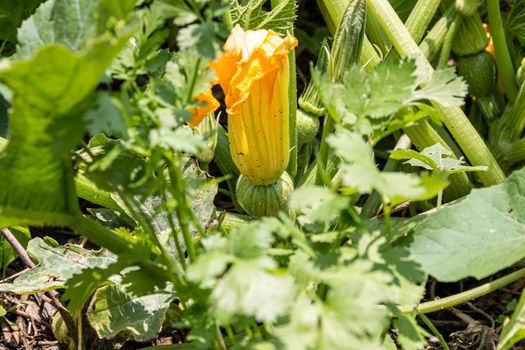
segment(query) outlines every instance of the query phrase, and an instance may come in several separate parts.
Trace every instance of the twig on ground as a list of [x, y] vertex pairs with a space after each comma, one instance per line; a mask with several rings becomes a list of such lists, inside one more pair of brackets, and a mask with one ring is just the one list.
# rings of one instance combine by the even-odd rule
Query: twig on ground
[[32, 268], [36, 266], [30, 258], [26, 251], [13, 234], [6, 228], [5, 228], [1, 230], [4, 237], [9, 243], [17, 253], [25, 266], [29, 268]]
[[[76, 323], [71, 315], [65, 306], [61, 303], [59, 294], [56, 290], [51, 290], [44, 293], [49, 297], [50, 303], [56, 308], [62, 317], [67, 327], [69, 333], [72, 338], [77, 342], [77, 336]], [[10, 244], [17, 253], [21, 259], [24, 265], [29, 268], [34, 268], [36, 265], [30, 258], [23, 246], [19, 243], [15, 236], [6, 228], [2, 229], [2, 234], [5, 238]]]

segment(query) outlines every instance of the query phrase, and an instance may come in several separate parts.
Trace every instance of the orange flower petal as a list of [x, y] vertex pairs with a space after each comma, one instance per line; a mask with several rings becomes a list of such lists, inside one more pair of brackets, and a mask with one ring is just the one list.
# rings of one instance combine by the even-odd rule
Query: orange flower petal
[[189, 126], [194, 127], [198, 125], [206, 116], [214, 112], [221, 104], [215, 99], [210, 88], [204, 92], [199, 94], [196, 98], [198, 102], [207, 104], [194, 108], [190, 108], [189, 110], [192, 115], [192, 119], [188, 123]]
[[274, 183], [286, 168], [289, 157], [289, 126], [288, 93], [289, 73], [288, 52], [297, 45], [297, 41], [293, 36], [281, 37], [275, 32], [270, 30], [244, 31], [237, 25], [225, 43], [224, 50], [216, 61], [210, 63], [225, 94], [228, 117], [228, 133], [233, 161], [244, 175], [255, 185], [269, 185]]
[[224, 52], [220, 55], [218, 60], [209, 64], [216, 72], [219, 83], [223, 89], [226, 96], [226, 107], [231, 110], [234, 109], [243, 101], [248, 97], [250, 88], [254, 81], [262, 78], [273, 71], [281, 69], [287, 59], [287, 53], [297, 45], [297, 39], [292, 36], [288, 36], [284, 38], [280, 37], [277, 33], [271, 30], [244, 31], [237, 25], [233, 30], [224, 47]]

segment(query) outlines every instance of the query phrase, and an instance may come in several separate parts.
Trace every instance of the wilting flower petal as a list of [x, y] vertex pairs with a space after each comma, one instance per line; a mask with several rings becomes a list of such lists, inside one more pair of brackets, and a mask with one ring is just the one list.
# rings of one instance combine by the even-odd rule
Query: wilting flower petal
[[209, 65], [215, 70], [219, 83], [224, 91], [228, 117], [228, 131], [233, 159], [240, 171], [256, 185], [272, 185], [279, 177], [287, 166], [289, 149], [289, 118], [288, 95], [289, 73], [288, 52], [297, 45], [297, 40], [292, 36], [281, 38], [276, 32], [269, 30], [245, 31], [236, 25], [227, 41], [218, 59]]

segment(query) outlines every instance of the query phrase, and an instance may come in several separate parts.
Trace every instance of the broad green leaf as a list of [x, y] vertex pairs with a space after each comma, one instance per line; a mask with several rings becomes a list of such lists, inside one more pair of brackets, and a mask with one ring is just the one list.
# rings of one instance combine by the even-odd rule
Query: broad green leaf
[[499, 338], [499, 342], [496, 350], [506, 350], [511, 349], [514, 344], [521, 340], [525, 338], [525, 290], [523, 290], [519, 301], [511, 317], [505, 319]]
[[202, 23], [197, 23], [186, 26], [180, 30], [177, 36], [177, 43], [181, 49], [196, 48], [200, 55], [210, 58], [215, 58], [217, 54], [222, 48], [222, 37], [226, 34], [225, 29], [223, 24], [209, 20]]
[[115, 1], [107, 0], [48, 0], [39, 7], [34, 14], [22, 23], [17, 35], [18, 39], [17, 56], [27, 58], [39, 48], [49, 43], [61, 43], [73, 51], [81, 51], [96, 37], [107, 29], [106, 24], [109, 18], [123, 19], [133, 7], [136, 0]]
[[408, 17], [410, 14], [416, 2], [416, 0], [389, 0], [390, 3], [397, 13], [402, 21], [405, 22]]
[[475, 190], [461, 201], [444, 207], [425, 217], [415, 226], [413, 238], [413, 242], [409, 248], [411, 259], [421, 265], [421, 269], [441, 281], [448, 282], [457, 281], [467, 277], [483, 278], [511, 265], [525, 257], [525, 237], [524, 233], [525, 215], [525, 168], [512, 174], [504, 183], [487, 188]]
[[284, 0], [277, 2], [271, 11], [264, 11], [263, 6], [266, 0], [230, 0], [230, 11], [233, 24], [239, 24], [244, 30], [253, 29], [271, 29], [284, 35], [288, 32], [293, 32], [293, 26], [296, 16], [296, 9], [297, 5], [295, 0]]
[[24, 272], [11, 283], [4, 283], [0, 284], [0, 291], [12, 292], [20, 294], [37, 293], [54, 289], [63, 288], [67, 279], [71, 278], [74, 274], [78, 274], [82, 269], [98, 267], [99, 268], [106, 267], [115, 261], [115, 257], [105, 252], [93, 252], [73, 245], [66, 248], [57, 246], [52, 246], [48, 244], [41, 238], [34, 238], [28, 244], [27, 251], [29, 255], [38, 261], [38, 265], [34, 268]]
[[[189, 160], [184, 164], [183, 173], [183, 177], [186, 182], [187, 198], [189, 205], [197, 219], [204, 226], [208, 225], [216, 216], [216, 209], [213, 202], [218, 190], [218, 184], [209, 184], [206, 175], [193, 161]], [[176, 214], [172, 208], [168, 208], [163, 196], [157, 192], [144, 197], [136, 194], [135, 198], [140, 204], [140, 215], [151, 224], [161, 243], [166, 246], [172, 255], [177, 255], [175, 244], [172, 233], [168, 215], [171, 215], [175, 225], [178, 225], [178, 219]], [[199, 233], [198, 229], [191, 223], [189, 228], [192, 235], [195, 236]], [[179, 237], [179, 243], [184, 247], [183, 237]], [[133, 217], [132, 213], [128, 213], [129, 217]], [[119, 202], [119, 198], [115, 198]], [[120, 205], [124, 208], [124, 204]], [[172, 196], [168, 195], [169, 199]]]
[[88, 132], [93, 136], [95, 136], [101, 133], [112, 136], [121, 137], [127, 136], [127, 124], [122, 114], [115, 104], [115, 102], [110, 94], [106, 92], [98, 92], [97, 97], [97, 103], [95, 108], [90, 110], [84, 115], [84, 119], [87, 125]]
[[394, 159], [410, 159], [404, 163], [430, 170], [436, 170], [445, 171], [450, 174], [471, 171], [485, 171], [489, 168], [485, 166], [470, 166], [464, 165], [464, 159], [455, 159], [452, 151], [442, 146], [442, 145], [438, 143], [428, 147], [419, 152], [412, 150], [405, 150], [401, 149], [393, 152], [390, 157]]
[[89, 47], [78, 53], [73, 53], [62, 45], [50, 44], [42, 48], [30, 60], [17, 62], [6, 60], [0, 61], [0, 80], [10, 87], [14, 94], [10, 117], [10, 133], [8, 143], [0, 154], [0, 182], [5, 185], [0, 189], [0, 227], [24, 224], [52, 224], [67, 225], [78, 212], [78, 208], [69, 153], [79, 143], [84, 131], [84, 122], [80, 117], [85, 99], [94, 91], [104, 70], [119, 52], [131, 34], [133, 28], [126, 27], [117, 38], [107, 35], [97, 40]]
[[88, 267], [76, 272], [73, 276], [68, 279], [65, 285], [66, 291], [63, 295], [63, 299], [69, 301], [68, 309], [72, 311], [80, 311], [89, 298], [99, 287], [108, 284], [116, 284], [127, 293], [136, 296], [142, 296], [146, 294], [166, 289], [166, 282], [169, 277], [164, 269], [158, 267], [142, 266], [143, 261], [152, 261], [156, 259], [151, 253], [151, 247], [146, 244], [142, 244], [139, 242], [130, 254], [122, 254], [118, 256], [118, 260], [114, 260], [109, 264], [102, 266]]
[[51, 43], [55, 42], [55, 34], [53, 28], [52, 15], [52, 11], [55, 4], [55, 0], [50, 0], [42, 3], [34, 14], [23, 22], [18, 30], [17, 37], [18, 41], [17, 54], [20, 57], [29, 57], [35, 49], [44, 45], [47, 43]]
[[11, 0], [0, 0], [0, 40], [5, 40], [14, 42], [16, 38], [17, 29], [25, 18], [32, 14], [34, 11], [44, 0], [19, 0], [15, 1]]
[[132, 339], [138, 341], [146, 341], [156, 337], [161, 329], [170, 304], [175, 297], [174, 293], [164, 292], [159, 292], [139, 297], [136, 297], [125, 292], [122, 287], [115, 286], [111, 285], [100, 288], [95, 295], [95, 301], [92, 308], [88, 311], [87, 315], [91, 325], [95, 330], [99, 337], [109, 339], [117, 336], [121, 339]]

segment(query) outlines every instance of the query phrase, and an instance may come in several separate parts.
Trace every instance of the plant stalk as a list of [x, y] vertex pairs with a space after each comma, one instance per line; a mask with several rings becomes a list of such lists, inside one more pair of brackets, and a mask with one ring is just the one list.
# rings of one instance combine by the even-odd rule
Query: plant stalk
[[490, 29], [495, 51], [497, 68], [502, 79], [508, 99], [511, 104], [515, 101], [518, 93], [518, 89], [515, 77], [515, 71], [509, 52], [502, 23], [499, 2], [498, 0], [487, 0], [488, 14]]
[[296, 68], [295, 57], [295, 51], [291, 51], [288, 55], [289, 59], [289, 86], [288, 90], [289, 106], [289, 139], [290, 145], [289, 162], [287, 167], [287, 171], [291, 178], [294, 179], [297, 172], [297, 131], [296, 124], [297, 102]]
[[130, 253], [132, 251], [132, 247], [131, 243], [95, 221], [83, 216], [77, 216], [70, 227], [79, 232], [91, 241], [96, 244], [107, 249], [116, 254]]
[[[483, 140], [477, 132], [463, 112], [459, 107], [446, 108], [436, 103], [432, 104], [472, 165], [484, 165], [489, 167], [488, 171], [477, 174], [485, 187], [502, 182], [505, 178], [504, 174], [499, 165]], [[423, 68], [429, 73], [434, 72], [432, 67], [416, 44], [390, 4], [387, 0], [368, 0], [369, 11], [378, 21], [389, 37], [394, 47], [401, 57], [413, 57], [418, 58], [424, 63]]]
[[447, 33], [450, 27], [456, 21], [459, 16], [456, 9], [453, 3], [445, 12], [443, 16], [438, 20], [419, 45], [421, 51], [429, 61], [433, 61], [442, 46], [445, 39]]
[[122, 209], [118, 205], [112, 198], [110, 193], [100, 189], [91, 181], [81, 174], [78, 174], [75, 178], [75, 186], [78, 197], [82, 198], [100, 206], [117, 211], [122, 212]]
[[430, 330], [438, 339], [442, 348], [445, 350], [450, 350], [450, 349], [442, 334], [439, 331], [426, 316], [426, 315], [422, 313], [418, 313], [418, 315], [425, 324]]
[[[438, 142], [445, 146], [446, 143], [436, 132], [429, 123], [425, 121], [421, 121], [416, 125], [405, 131], [410, 137], [412, 141], [420, 150], [424, 148], [432, 145]], [[345, 9], [350, 0], [337, 1], [339, 0], [317, 0], [324, 18], [327, 23], [340, 23]], [[447, 198], [455, 199], [470, 192], [471, 187], [466, 174], [455, 174], [450, 177], [451, 185], [446, 189]], [[369, 41], [365, 35], [361, 54], [360, 65], [366, 65], [364, 69], [370, 69], [377, 65], [381, 60]], [[311, 178], [312, 172], [309, 170], [306, 177], [304, 183], [312, 183]], [[455, 13], [455, 8], [453, 3], [447, 12]], [[314, 173], [319, 173], [319, 168], [315, 164]], [[447, 23], [445, 20], [444, 26], [446, 34], [447, 27]]]
[[[416, 311], [424, 314], [442, 310], [462, 304], [469, 301], [483, 296], [501, 288], [520, 279], [525, 278], [525, 267], [519, 270], [500, 278], [464, 292], [460, 293], [440, 299], [422, 303], [417, 307]], [[401, 310], [404, 312], [410, 312], [413, 311], [406, 308]]]
[[[362, 217], [369, 219], [377, 215], [379, 209], [381, 204], [381, 198], [377, 192], [373, 192], [367, 199], [364, 204], [361, 213]], [[411, 141], [409, 137], [404, 133], [399, 139], [397, 143], [394, 148], [394, 150], [401, 149], [408, 149], [411, 145]], [[389, 158], [386, 163], [382, 171], [385, 172], [389, 172], [396, 171], [399, 166], [399, 161], [393, 158]]]
[[175, 154], [173, 159], [169, 159], [169, 171], [171, 180], [174, 187], [172, 194], [177, 202], [175, 210], [179, 222], [179, 226], [181, 230], [190, 262], [192, 263], [196, 261], [196, 254], [192, 236], [189, 227], [190, 217], [187, 212], [188, 208], [185, 186], [181, 168], [180, 154]]
[[405, 23], [406, 28], [411, 35], [413, 39], [417, 43], [419, 43], [425, 34], [430, 23], [440, 5], [441, 0], [419, 0], [414, 7]]

